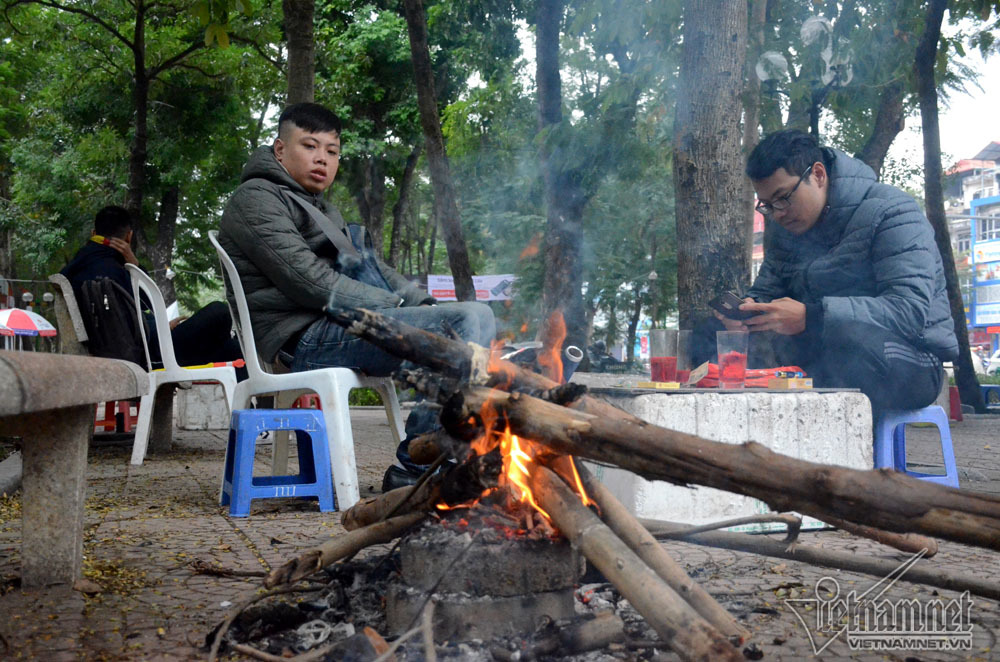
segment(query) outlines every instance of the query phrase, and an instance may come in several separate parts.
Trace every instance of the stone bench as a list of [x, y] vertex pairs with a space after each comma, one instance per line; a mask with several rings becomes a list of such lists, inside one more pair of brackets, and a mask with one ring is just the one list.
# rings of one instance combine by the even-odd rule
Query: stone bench
[[89, 441], [93, 433], [94, 409], [96, 402], [136, 398], [147, 392], [148, 375], [137, 365], [128, 362], [73, 355], [0, 351], [0, 434], [22, 438], [22, 587], [37, 587], [60, 583], [73, 583], [81, 573], [86, 466]]
[[[587, 384], [592, 394], [650, 423], [716, 441], [736, 444], [753, 440], [776, 452], [801, 459], [865, 470], [873, 468], [872, 424], [870, 403], [867, 397], [856, 391], [821, 389], [798, 391], [772, 391], [761, 389], [738, 391], [719, 391], [708, 389], [691, 389], [683, 391], [655, 391], [611, 386], [617, 383], [629, 383], [620, 376], [579, 374], [571, 381]], [[771, 511], [767, 505], [755, 499], [705, 487], [683, 487], [664, 482], [651, 482], [622, 469], [591, 465], [591, 469], [627, 508], [638, 517], [690, 523], [698, 525]], [[753, 531], [768, 530], [767, 525], [749, 525], [735, 530]], [[817, 520], [805, 517], [804, 526], [811, 529], [822, 525]]]

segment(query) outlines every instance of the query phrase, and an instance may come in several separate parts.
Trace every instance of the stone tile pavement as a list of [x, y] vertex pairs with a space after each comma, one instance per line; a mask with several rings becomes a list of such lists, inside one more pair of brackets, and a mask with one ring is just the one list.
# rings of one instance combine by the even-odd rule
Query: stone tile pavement
[[[129, 465], [130, 444], [96, 445], [90, 451], [84, 575], [101, 586], [101, 592], [88, 596], [64, 587], [25, 592], [18, 587], [20, 528], [18, 496], [0, 498], [0, 660], [187, 660], [207, 658], [200, 648], [208, 632], [225, 614], [226, 606], [256, 589], [256, 577], [215, 577], [195, 573], [189, 565], [195, 558], [238, 570], [264, 572], [304, 549], [342, 533], [338, 513], [320, 514], [313, 502], [278, 500], [255, 502], [249, 518], [232, 518], [217, 503], [224, 451], [224, 435], [221, 431], [191, 432], [177, 430], [173, 452], [164, 456], [150, 456], [140, 468]], [[813, 598], [816, 582], [827, 576], [835, 578], [843, 592], [867, 590], [877, 578], [743, 553], [668, 542], [667, 549], [720, 601], [748, 624], [766, 660], [800, 660], [814, 657], [805, 630], [783, 601], [788, 598]], [[1000, 494], [1000, 417], [969, 417], [952, 427], [963, 487]], [[973, 624], [973, 650], [955, 654], [896, 651], [892, 653], [862, 655], [851, 650], [839, 637], [818, 657], [822, 659], [882, 659], [895, 660], [1000, 659], [1000, 604], [974, 596], [970, 613]], [[362, 496], [375, 494], [394, 451], [381, 409], [356, 409], [353, 413]], [[919, 563], [994, 579], [1000, 566], [1000, 554], [944, 542], [937, 557]], [[906, 556], [871, 542], [829, 531], [802, 534], [802, 543], [902, 561]], [[923, 601], [957, 595], [900, 581], [885, 596]], [[915, 430], [911, 437], [911, 459], [929, 465], [935, 462], [931, 430]], [[257, 457], [262, 468], [268, 462], [263, 448]], [[622, 651], [617, 659], [634, 659]]]

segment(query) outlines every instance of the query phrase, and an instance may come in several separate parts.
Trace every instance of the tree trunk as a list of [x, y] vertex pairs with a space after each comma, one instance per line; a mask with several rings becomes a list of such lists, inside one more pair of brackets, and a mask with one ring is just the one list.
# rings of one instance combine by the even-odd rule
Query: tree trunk
[[284, 30], [288, 48], [287, 95], [287, 105], [303, 102], [312, 102], [314, 98], [314, 34], [313, 30], [314, 14], [314, 0], [282, 0]]
[[889, 84], [882, 92], [872, 132], [867, 141], [857, 156], [875, 171], [876, 176], [880, 178], [883, 165], [888, 151], [895, 138], [904, 128], [904, 108], [903, 103], [905, 96], [903, 82], [897, 80]]
[[173, 279], [167, 279], [166, 272], [172, 261], [172, 253], [179, 207], [179, 189], [175, 185], [164, 190], [161, 198], [157, 229], [157, 238], [149, 253], [153, 266], [153, 275], [167, 305], [176, 300], [176, 296]]
[[687, 0], [675, 122], [673, 167], [675, 186], [678, 252], [678, 301], [681, 327], [691, 328], [697, 319], [708, 314], [708, 301], [722, 291], [745, 288], [750, 276], [750, 258], [743, 233], [733, 231], [733, 227], [746, 228], [740, 124], [747, 23], [747, 0]]
[[130, 149], [128, 180], [125, 206], [132, 218], [139, 245], [145, 247], [146, 239], [143, 224], [143, 216], [142, 212], [145, 182], [145, 165], [147, 158], [148, 130], [148, 102], [150, 81], [147, 76], [145, 64], [145, 49], [144, 34], [145, 8], [142, 3], [137, 3], [136, 8], [133, 43], [134, 83], [132, 98], [134, 123], [134, 135]]
[[[763, 51], [768, 0], [748, 0], [749, 8], [748, 42], [745, 66], [745, 86], [743, 96], [743, 117], [742, 154], [744, 162], [757, 144], [760, 136], [759, 129], [761, 110], [761, 82], [755, 72], [756, 63]], [[745, 222], [744, 235], [744, 250], [752, 264], [755, 193], [749, 178], [745, 178], [743, 192]]]
[[383, 237], [385, 200], [386, 200], [385, 174], [381, 158], [375, 154], [365, 158], [362, 169], [361, 178], [361, 184], [355, 195], [362, 221], [371, 236], [374, 247], [378, 255], [382, 257], [384, 244]]
[[545, 194], [547, 222], [544, 243], [546, 266], [543, 295], [543, 319], [548, 320], [554, 312], [561, 310], [567, 331], [566, 343], [585, 347], [586, 319], [581, 295], [583, 278], [582, 259], [583, 228], [582, 217], [585, 200], [576, 173], [553, 161], [551, 155], [558, 137], [554, 136], [563, 120], [562, 115], [561, 81], [559, 71], [559, 42], [563, 11], [563, 0], [540, 0], [537, 8], [536, 67], [536, 81], [538, 101], [538, 129], [545, 134], [540, 154]]
[[917, 47], [914, 68], [917, 84], [924, 143], [925, 209], [927, 217], [934, 229], [936, 241], [943, 263], [955, 331], [959, 346], [959, 355], [955, 362], [955, 380], [963, 403], [973, 406], [977, 413], [985, 413], [985, 406], [972, 363], [965, 313], [945, 214], [943, 192], [943, 173], [941, 161], [940, 136], [937, 100], [937, 88], [934, 71], [944, 11], [947, 7], [947, 0], [931, 0], [926, 15], [926, 25]]
[[413, 178], [418, 160], [423, 146], [419, 144], [414, 146], [407, 158], [402, 175], [397, 183], [398, 197], [392, 211], [393, 217], [393, 224], [391, 234], [389, 254], [387, 262], [391, 267], [398, 268], [402, 230], [406, 217]]
[[[14, 231], [12, 227], [0, 227], [0, 277], [11, 279], [17, 279], [16, 266], [12, 250], [12, 240]], [[0, 164], [0, 203], [12, 205], [14, 203], [7, 203], [11, 198], [9, 174], [11, 170], [9, 159], [4, 158]], [[7, 305], [0, 292], [0, 305]]]
[[476, 297], [472, 279], [472, 271], [458, 209], [438, 113], [434, 79], [428, 43], [426, 16], [422, 0], [402, 0], [408, 30], [421, 123], [426, 141], [427, 156], [434, 193], [434, 217], [443, 231], [457, 299], [461, 301], [475, 301]]
[[626, 337], [627, 346], [626, 347], [626, 361], [630, 364], [635, 361], [635, 348], [636, 334], [641, 315], [641, 304], [642, 298], [637, 292], [630, 313]]

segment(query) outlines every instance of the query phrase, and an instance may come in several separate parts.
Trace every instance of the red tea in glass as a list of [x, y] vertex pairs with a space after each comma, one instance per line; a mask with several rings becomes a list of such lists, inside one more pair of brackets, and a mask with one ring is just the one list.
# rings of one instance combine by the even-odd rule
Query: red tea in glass
[[730, 351], [720, 356], [720, 362], [719, 366], [720, 374], [719, 378], [720, 384], [720, 388], [729, 389], [744, 389], [747, 360], [747, 354], [735, 351]]
[[651, 377], [652, 381], [659, 382], [672, 382], [677, 380], [677, 357], [673, 356], [659, 357], [654, 357], [650, 358]]

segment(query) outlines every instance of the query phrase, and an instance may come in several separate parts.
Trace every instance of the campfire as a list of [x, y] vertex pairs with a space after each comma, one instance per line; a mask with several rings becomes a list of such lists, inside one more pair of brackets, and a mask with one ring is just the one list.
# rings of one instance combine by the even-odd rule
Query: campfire
[[[748, 631], [682, 570], [657, 541], [576, 458], [616, 466], [650, 479], [709, 486], [761, 499], [778, 511], [794, 510], [901, 549], [936, 550], [936, 542], [920, 533], [994, 549], [1000, 548], [1000, 499], [926, 483], [888, 471], [862, 471], [816, 464], [776, 454], [758, 444], [728, 445], [654, 426], [588, 395], [580, 385], [562, 383], [560, 323], [553, 319], [538, 363], [548, 377], [500, 358], [500, 353], [415, 329], [370, 311], [338, 308], [327, 314], [354, 334], [423, 368], [404, 372], [399, 378], [441, 404], [441, 429], [410, 442], [410, 457], [431, 469], [415, 484], [360, 502], [343, 513], [342, 523], [349, 533], [286, 563], [266, 576], [264, 585], [277, 591], [365, 548], [409, 534], [401, 547], [402, 582], [388, 598], [389, 625], [397, 635], [418, 621], [433, 597], [448, 605], [448, 595], [474, 595], [485, 608], [480, 612], [458, 599], [424, 624], [425, 638], [487, 637], [503, 601], [534, 602], [530, 623], [541, 613], [553, 619], [572, 617], [572, 586], [579, 580], [578, 550], [642, 616], [664, 645], [686, 660], [738, 660]], [[996, 588], [930, 573], [922, 581], [947, 588], [967, 588], [980, 595], [994, 596]], [[800, 547], [803, 560], [836, 567], [844, 561]], [[659, 522], [666, 535], [694, 536], [698, 530]], [[747, 542], [746, 549], [796, 559], [790, 547], [760, 551]], [[551, 568], [552, 576], [540, 581], [531, 568]], [[570, 623], [566, 629], [599, 627]], [[787, 514], [769, 517], [794, 523]], [[226, 629], [219, 628], [216, 650]], [[790, 526], [789, 543], [798, 530]]]

